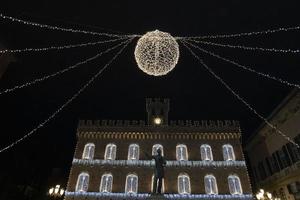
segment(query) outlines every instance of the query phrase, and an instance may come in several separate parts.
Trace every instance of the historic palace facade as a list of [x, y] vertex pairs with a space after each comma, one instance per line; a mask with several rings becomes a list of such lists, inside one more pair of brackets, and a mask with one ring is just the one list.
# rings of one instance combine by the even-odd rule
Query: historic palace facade
[[168, 121], [169, 99], [146, 99], [146, 108], [148, 115], [147, 124], [143, 121], [109, 120], [80, 120], [77, 132], [78, 140], [70, 173], [65, 199], [143, 199], [152, 198], [151, 192], [153, 181], [153, 173], [154, 161], [148, 160], [144, 153], [155, 154], [157, 149], [161, 149], [162, 153], [166, 160], [165, 175], [162, 189], [164, 194], [158, 198], [169, 199], [252, 199], [252, 192], [240, 141], [241, 133], [238, 121], [194, 121], [186, 120]]

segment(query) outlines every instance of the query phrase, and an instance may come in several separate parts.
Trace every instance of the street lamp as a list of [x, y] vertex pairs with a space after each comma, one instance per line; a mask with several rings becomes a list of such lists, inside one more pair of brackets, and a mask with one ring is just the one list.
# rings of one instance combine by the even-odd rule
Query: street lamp
[[262, 189], [261, 188], [257, 194], [256, 193], [256, 198], [259, 200], [279, 200], [281, 199], [276, 197], [274, 198], [273, 198], [271, 193], [270, 192], [266, 192]]
[[56, 186], [49, 189], [49, 193], [50, 197], [57, 198], [62, 197], [64, 194], [65, 190], [62, 188], [60, 188], [60, 185], [56, 185]]

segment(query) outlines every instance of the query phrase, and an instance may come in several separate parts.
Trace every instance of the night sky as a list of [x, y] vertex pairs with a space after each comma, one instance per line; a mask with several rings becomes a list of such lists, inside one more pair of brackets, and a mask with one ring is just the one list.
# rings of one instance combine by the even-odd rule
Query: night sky
[[[180, 59], [175, 69], [166, 76], [160, 77], [148, 76], [138, 69], [133, 56], [134, 48], [137, 40], [135, 39], [109, 68], [78, 98], [46, 126], [17, 146], [1, 154], [1, 178], [13, 173], [10, 184], [32, 184], [35, 178], [47, 187], [52, 168], [62, 168], [62, 176], [66, 181], [74, 152], [78, 119], [145, 119], [145, 97], [165, 97], [171, 100], [169, 118], [198, 120], [233, 119], [240, 121], [244, 139], [250, 136], [262, 122], [206, 71], [182, 45], [180, 45]], [[296, 1], [134, 1], [68, 1], [19, 1], [11, 0], [1, 4], [0, 13], [31, 21], [77, 29], [123, 34], [129, 33], [140, 34], [157, 29], [168, 32], [175, 36], [195, 36], [215, 34], [224, 34], [257, 31], [282, 27], [300, 26], [300, 12]], [[64, 74], [33, 86], [0, 96], [1, 114], [1, 127], [0, 142], [1, 148], [29, 132], [50, 115], [71, 96], [112, 57], [112, 52], [101, 58]], [[264, 116], [268, 116], [291, 90], [291, 88], [242, 70], [232, 65], [208, 56], [195, 50], [200, 57], [233, 88]], [[35, 53], [14, 54], [16, 62], [10, 64], [0, 83], [1, 90], [60, 70], [96, 54], [113, 45], [100, 45], [91, 47], [77, 48], [66, 50]], [[107, 39], [103, 37], [46, 30], [35, 27], [27, 26], [0, 19], [0, 42], [10, 49], [30, 47], [41, 47], [89, 42]], [[258, 70], [299, 84], [299, 54], [285, 54], [236, 50], [200, 45], [205, 48]], [[271, 48], [300, 49], [299, 30], [274, 34], [228, 39], [215, 39], [209, 41]]]

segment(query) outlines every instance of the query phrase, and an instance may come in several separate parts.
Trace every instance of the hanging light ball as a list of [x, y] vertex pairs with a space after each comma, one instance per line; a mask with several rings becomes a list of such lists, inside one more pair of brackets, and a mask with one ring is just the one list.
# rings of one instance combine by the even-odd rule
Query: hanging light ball
[[179, 58], [179, 46], [175, 38], [168, 33], [157, 30], [148, 32], [141, 37], [138, 41], [135, 50], [134, 55], [135, 53], [135, 59], [139, 68], [144, 72], [149, 75], [158, 76], [166, 75], [168, 73], [173, 70], [177, 63]]

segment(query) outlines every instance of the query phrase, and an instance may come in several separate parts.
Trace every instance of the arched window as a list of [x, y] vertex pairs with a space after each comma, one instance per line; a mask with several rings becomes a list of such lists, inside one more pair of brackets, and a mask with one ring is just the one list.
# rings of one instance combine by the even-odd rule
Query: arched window
[[232, 145], [228, 144], [224, 144], [226, 145], [223, 145], [223, 156], [225, 161], [233, 161], [235, 160], [235, 156], [234, 151]]
[[93, 143], [89, 143], [85, 145], [84, 150], [82, 155], [82, 159], [93, 159], [94, 156], [95, 146]]
[[107, 144], [105, 151], [105, 154], [104, 159], [107, 160], [115, 160], [116, 156], [116, 148], [117, 148], [115, 144], [109, 143], [111, 144]]
[[183, 144], [180, 144], [176, 146], [176, 159], [180, 161], [184, 161], [188, 160], [188, 155], [187, 146]]
[[235, 175], [231, 175], [229, 176], [228, 177], [228, 182], [229, 190], [231, 194], [242, 194], [242, 189], [239, 177]]
[[76, 187], [75, 191], [76, 189], [76, 192], [87, 192], [89, 183], [89, 177], [88, 173], [82, 172], [83, 173], [79, 174], [77, 181]]
[[[165, 190], [164, 181], [164, 177], [162, 180], [162, 186], [161, 191], [163, 194]], [[153, 192], [154, 176], [153, 174], [152, 178], [152, 182], [151, 187], [152, 185], [151, 189], [151, 192]], [[157, 184], [158, 186], [158, 183]]]
[[181, 194], [189, 194], [191, 193], [190, 180], [189, 176], [186, 174], [180, 174], [178, 177], [178, 193]]
[[104, 192], [108, 193], [112, 192], [113, 177], [112, 174], [108, 173], [107, 174], [103, 174], [101, 178], [100, 188], [100, 192]]
[[218, 191], [216, 179], [213, 175], [206, 175], [204, 178], [205, 190], [206, 194], [218, 194]]
[[211, 146], [207, 144], [204, 144], [200, 146], [201, 159], [205, 161], [211, 161], [213, 160], [213, 156]]
[[138, 160], [139, 158], [139, 145], [135, 144], [130, 144], [129, 148], [128, 149], [128, 160]]
[[152, 151], [152, 155], [157, 155], [157, 150], [160, 149], [161, 151], [162, 157], [164, 155], [163, 146], [160, 144], [155, 144], [154, 146], [153, 144]]
[[125, 193], [137, 193], [138, 189], [138, 176], [134, 174], [129, 174], [128, 176], [127, 174], [125, 188]]

